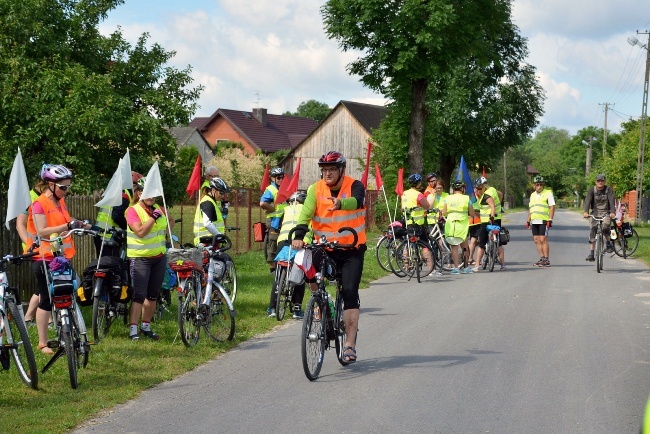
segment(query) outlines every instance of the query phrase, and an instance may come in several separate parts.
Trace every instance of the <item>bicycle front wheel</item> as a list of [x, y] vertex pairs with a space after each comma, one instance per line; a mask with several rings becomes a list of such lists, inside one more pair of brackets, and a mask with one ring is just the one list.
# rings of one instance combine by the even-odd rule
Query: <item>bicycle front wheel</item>
[[10, 335], [7, 335], [7, 344], [18, 371], [21, 380], [28, 386], [37, 389], [38, 383], [38, 373], [35, 359], [26, 326], [17, 306], [12, 299], [7, 299], [7, 306], [9, 315], [7, 318]]
[[604, 255], [603, 248], [603, 239], [602, 234], [598, 234], [596, 237], [595, 250], [595, 255], [597, 272], [600, 273], [602, 269], [603, 255]]
[[303, 322], [301, 348], [304, 373], [309, 380], [313, 381], [317, 379], [321, 370], [323, 361], [326, 342], [326, 312], [325, 305], [320, 303], [321, 298], [312, 296], [308, 301]]
[[66, 329], [62, 331], [62, 337], [63, 343], [67, 357], [68, 367], [71, 387], [75, 390], [78, 386], [77, 369], [76, 351], [74, 345], [75, 345], [72, 333], [70, 327], [66, 327]]
[[496, 260], [497, 250], [496, 244], [492, 241], [488, 241], [488, 262], [489, 272], [493, 272]]
[[392, 272], [393, 271], [390, 266], [390, 262], [391, 256], [396, 245], [393, 238], [386, 236], [382, 236], [379, 240], [376, 246], [376, 252], [375, 250], [376, 258], [378, 263], [382, 269], [388, 272]]
[[232, 303], [234, 304], [236, 298], [237, 292], [237, 277], [235, 265], [231, 258], [228, 257], [226, 264], [226, 269], [223, 277], [222, 278], [221, 283], [224, 288], [226, 292], [230, 297]]
[[204, 322], [204, 328], [209, 337], [216, 342], [222, 342], [226, 340], [230, 341], [233, 339], [235, 331], [235, 319], [232, 311], [231, 312], [225, 299], [226, 295], [222, 294], [217, 284], [213, 284], [213, 290], [211, 300], [207, 311], [207, 315]]
[[186, 283], [184, 290], [179, 297], [178, 302], [178, 317], [179, 331], [182, 341], [186, 347], [194, 346], [199, 340], [200, 329], [198, 317], [196, 290], [196, 280], [190, 277]]
[[278, 279], [276, 283], [276, 289], [277, 293], [276, 302], [276, 318], [278, 321], [282, 321], [285, 315], [287, 308], [287, 300], [290, 302], [287, 298], [288, 294], [287, 268], [283, 266], [278, 265], [276, 266], [281, 268], [278, 270]]
[[95, 280], [93, 287], [93, 294], [100, 294], [94, 297], [93, 301], [92, 320], [92, 329], [94, 341], [97, 342], [106, 337], [106, 336], [114, 318], [110, 314], [110, 305], [109, 296], [106, 291], [103, 290], [103, 279], [99, 278]]

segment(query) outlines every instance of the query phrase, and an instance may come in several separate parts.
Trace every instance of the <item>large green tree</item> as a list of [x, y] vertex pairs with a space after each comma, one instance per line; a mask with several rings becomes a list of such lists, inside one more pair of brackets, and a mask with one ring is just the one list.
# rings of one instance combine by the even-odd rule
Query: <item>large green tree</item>
[[366, 86], [393, 99], [386, 121], [390, 130], [383, 136], [390, 139], [391, 152], [398, 152], [405, 147], [410, 171], [422, 172], [427, 159], [437, 154], [443, 177], [448, 178], [462, 153], [472, 154], [472, 161], [484, 161], [507, 148], [519, 144], [536, 124], [536, 116], [540, 114], [543, 97], [534, 75], [534, 68], [525, 64], [526, 44], [510, 18], [511, 6], [509, 0], [469, 0], [461, 3], [449, 0], [403, 0], [390, 2], [367, 0], [330, 0], [321, 8], [328, 37], [338, 40], [342, 50], [361, 50], [360, 57], [348, 65], [348, 72], [359, 76]]
[[118, 29], [108, 37], [99, 34], [98, 25], [122, 0], [0, 0], [0, 152], [2, 178], [6, 179], [17, 147], [21, 147], [29, 175], [35, 175], [43, 162], [63, 163], [75, 172], [75, 191], [88, 191], [103, 187], [117, 166], [118, 159], [129, 149], [131, 154], [145, 160], [159, 159], [171, 160], [176, 153], [175, 142], [165, 127], [188, 123], [195, 110], [201, 87], [191, 88], [190, 66], [181, 71], [166, 65], [175, 53], [148, 42], [148, 34], [143, 34], [134, 46], [125, 41]]

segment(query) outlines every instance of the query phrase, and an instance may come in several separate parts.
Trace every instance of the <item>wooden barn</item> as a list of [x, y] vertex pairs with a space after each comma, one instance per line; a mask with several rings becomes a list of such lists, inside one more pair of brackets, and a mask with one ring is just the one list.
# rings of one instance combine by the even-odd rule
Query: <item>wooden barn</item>
[[[331, 150], [341, 152], [347, 160], [347, 168], [346, 173], [356, 179], [360, 179], [364, 170], [368, 142], [372, 142], [372, 131], [378, 128], [386, 113], [386, 107], [347, 101], [340, 101], [318, 127], [313, 131], [293, 149], [281, 163], [286, 172], [293, 173], [299, 157], [301, 160], [301, 165], [299, 185], [299, 190], [306, 190], [309, 186], [320, 178], [320, 172], [317, 164], [319, 157]], [[371, 170], [368, 180], [368, 189], [374, 189], [374, 170]]]

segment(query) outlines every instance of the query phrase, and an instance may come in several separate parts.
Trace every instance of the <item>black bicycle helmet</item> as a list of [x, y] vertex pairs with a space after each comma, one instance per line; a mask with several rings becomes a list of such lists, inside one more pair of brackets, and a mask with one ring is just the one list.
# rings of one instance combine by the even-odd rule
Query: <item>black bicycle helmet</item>
[[307, 196], [306, 193], [302, 192], [296, 192], [291, 195], [291, 196], [287, 201], [288, 203], [292, 203], [296, 201], [301, 204], [304, 204], [305, 201]]
[[333, 165], [337, 167], [346, 167], [346, 160], [344, 156], [340, 153], [336, 151], [329, 151], [329, 152], [321, 156], [318, 162], [319, 167]]
[[272, 169], [271, 170], [269, 174], [271, 178], [272, 177], [284, 176], [285, 174], [284, 170], [280, 167], [276, 167]]
[[543, 176], [539, 175], [536, 175], [534, 179], [534, 183], [541, 183], [543, 184], [545, 182]]
[[431, 172], [426, 174], [425, 178], [428, 182], [431, 178], [433, 178], [437, 179], [438, 177], [438, 176], [435, 172]]
[[452, 189], [455, 190], [459, 190], [459, 191], [466, 187], [466, 185], [463, 181], [459, 180], [455, 180], [451, 185]]
[[419, 174], [416, 173], [414, 174], [409, 175], [408, 180], [409, 184], [413, 186], [415, 186], [421, 183], [422, 181], [422, 176]]
[[228, 193], [231, 191], [230, 190], [226, 183], [222, 179], [218, 177], [215, 177], [210, 180], [210, 187], [215, 189], [223, 193]]
[[478, 178], [474, 181], [474, 187], [478, 187], [488, 182], [486, 178], [482, 176]]

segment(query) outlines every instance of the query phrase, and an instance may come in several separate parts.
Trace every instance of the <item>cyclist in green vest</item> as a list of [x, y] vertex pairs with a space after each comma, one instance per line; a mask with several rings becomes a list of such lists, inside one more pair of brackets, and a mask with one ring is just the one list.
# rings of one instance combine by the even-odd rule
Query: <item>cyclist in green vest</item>
[[230, 190], [226, 183], [220, 178], [216, 177], [211, 179], [208, 192], [201, 199], [195, 213], [194, 220], [194, 244], [205, 243], [211, 243], [213, 235], [225, 233], [225, 222], [222, 214], [220, 205], [221, 201], [225, 199]]
[[550, 189], [545, 189], [544, 177], [538, 175], [534, 179], [535, 191], [530, 195], [529, 212], [526, 227], [531, 229], [537, 250], [540, 255], [540, 260], [535, 263], [534, 266], [541, 267], [550, 267], [549, 253], [548, 234], [549, 229], [552, 225], [552, 220], [554, 215], [555, 203], [553, 194]]
[[469, 229], [469, 218], [474, 216], [474, 210], [468, 195], [465, 195], [465, 189], [466, 185], [461, 181], [454, 181], [452, 185], [453, 194], [446, 197], [443, 204], [442, 213], [446, 219], [445, 228], [445, 237], [451, 248], [452, 258], [454, 262], [454, 267], [451, 271], [451, 274], [468, 274], [473, 273], [467, 263], [462, 269], [460, 266], [459, 253], [459, 244], [465, 253], [468, 248], [467, 238]]
[[267, 261], [271, 274], [275, 274], [275, 258], [277, 254], [277, 241], [282, 221], [283, 211], [285, 204], [274, 204], [281, 184], [285, 176], [284, 170], [280, 167], [276, 167], [271, 170], [269, 174], [271, 181], [270, 185], [266, 188], [260, 200], [260, 206], [266, 213], [266, 222], [268, 230], [267, 237]]
[[[105, 230], [112, 228], [119, 228], [126, 230], [127, 226], [126, 222], [125, 213], [126, 209], [130, 207], [133, 199], [133, 191], [129, 189], [124, 189], [122, 193], [122, 202], [119, 206], [111, 207], [110, 206], [100, 207], [96, 219], [95, 226]], [[120, 257], [120, 249], [116, 247], [111, 247], [104, 245], [102, 256], [111, 256]], [[93, 240], [96, 250], [97, 257], [99, 255], [102, 242], [100, 237], [94, 237]], [[131, 171], [133, 185], [135, 185], [143, 176], [137, 172]], [[103, 235], [105, 239], [110, 239], [112, 235], [109, 232]]]
[[[423, 177], [419, 174], [412, 174], [407, 178], [410, 188], [403, 193], [402, 198], [402, 209], [407, 228], [411, 223], [421, 226], [419, 237], [428, 244], [427, 223], [426, 215], [431, 206], [426, 197], [421, 191]], [[425, 259], [430, 265], [433, 261], [432, 252], [426, 248], [423, 253]]]
[[[477, 194], [479, 207], [481, 220], [481, 228], [479, 235], [478, 251], [475, 268], [471, 271], [477, 272], [480, 268], [481, 261], [485, 252], [485, 247], [488, 240], [488, 235], [487, 226], [491, 224], [501, 226], [501, 214], [502, 210], [501, 206], [502, 194], [493, 187], [489, 187], [486, 177], [480, 177], [475, 180], [474, 184]], [[497, 251], [501, 270], [506, 270], [503, 246], [499, 246]]]
[[[307, 196], [304, 192], [295, 192], [287, 201], [287, 205], [284, 210], [284, 214], [281, 229], [277, 241], [278, 254], [276, 260], [282, 255], [285, 247], [289, 250], [286, 257], [290, 255], [290, 248], [291, 244], [288, 238], [289, 233], [293, 228], [297, 226], [299, 216], [302, 211], [305, 200]], [[302, 308], [302, 303], [304, 298], [305, 286], [305, 282], [299, 285], [295, 285], [292, 298], [293, 310], [293, 319], [302, 319], [304, 315]], [[271, 293], [269, 309], [269, 317], [276, 317], [275, 309], [277, 297], [277, 291], [275, 281]], [[309, 244], [313, 238], [311, 230], [305, 234], [303, 241]]]

